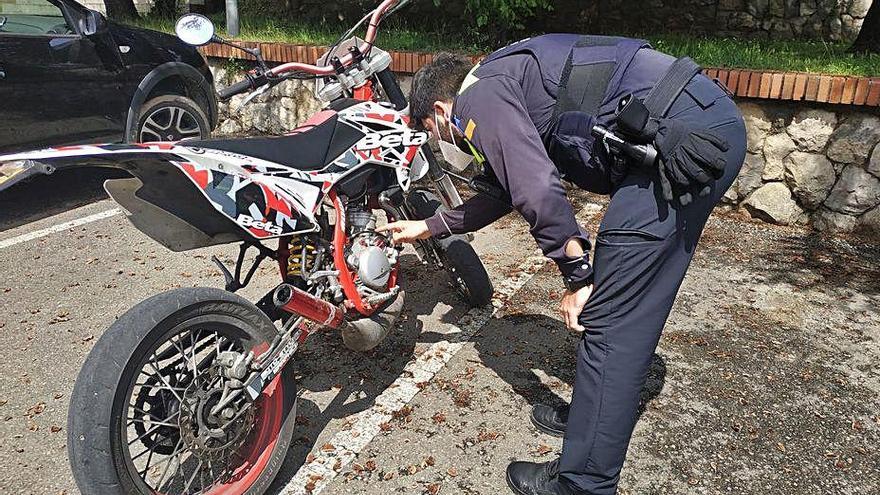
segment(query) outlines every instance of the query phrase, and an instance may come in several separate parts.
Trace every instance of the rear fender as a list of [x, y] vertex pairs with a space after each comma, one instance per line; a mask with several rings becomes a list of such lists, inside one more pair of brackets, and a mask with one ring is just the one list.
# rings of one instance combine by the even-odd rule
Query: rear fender
[[161, 143], [131, 145], [73, 146], [0, 156], [0, 192], [27, 177], [71, 168], [100, 167], [123, 169], [138, 181], [110, 182], [106, 187], [109, 194], [127, 210], [135, 226], [170, 249], [177, 251], [221, 243], [255, 239], [259, 240], [316, 231], [314, 211], [321, 194], [320, 188], [293, 178], [278, 177], [264, 172], [277, 169], [277, 165], [226, 152]]

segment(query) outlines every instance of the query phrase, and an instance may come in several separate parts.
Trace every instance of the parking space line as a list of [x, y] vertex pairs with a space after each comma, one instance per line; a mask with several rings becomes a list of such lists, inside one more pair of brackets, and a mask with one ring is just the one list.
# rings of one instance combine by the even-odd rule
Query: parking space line
[[304, 464], [280, 492], [285, 495], [314, 495], [326, 488], [339, 474], [372, 440], [380, 431], [382, 424], [391, 420], [395, 412], [399, 411], [413, 399], [421, 389], [419, 385], [432, 380], [470, 339], [498, 313], [514, 295], [520, 291], [547, 262], [546, 258], [534, 256], [526, 259], [515, 271], [515, 275], [505, 279], [496, 290], [492, 307], [473, 308], [462, 317], [457, 325], [460, 330], [453, 339], [436, 342], [416, 359], [408, 363], [399, 377], [377, 397], [373, 407], [354, 415], [351, 428], [336, 433], [328, 443], [333, 446], [332, 450], [321, 449], [310, 462]]
[[7, 248], [22, 243], [37, 239], [72, 228], [111, 217], [123, 212], [120, 208], [113, 208], [108, 210], [52, 226], [47, 228], [24, 234], [4, 240], [0, 240], [0, 249]]

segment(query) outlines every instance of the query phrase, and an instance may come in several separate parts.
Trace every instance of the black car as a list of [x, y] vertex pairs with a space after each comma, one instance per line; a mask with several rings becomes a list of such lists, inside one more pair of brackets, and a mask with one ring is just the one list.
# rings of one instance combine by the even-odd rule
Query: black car
[[71, 0], [0, 0], [0, 152], [77, 143], [171, 141], [191, 138], [206, 139], [217, 122], [217, 105], [212, 75], [205, 60], [196, 49], [167, 34], [121, 25]]

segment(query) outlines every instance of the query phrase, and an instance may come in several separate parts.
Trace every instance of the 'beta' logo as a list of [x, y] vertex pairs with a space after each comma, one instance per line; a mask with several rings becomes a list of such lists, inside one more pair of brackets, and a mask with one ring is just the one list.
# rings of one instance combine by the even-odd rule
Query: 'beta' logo
[[282, 228], [270, 222], [264, 222], [255, 220], [253, 217], [245, 214], [240, 214], [237, 218], [237, 223], [242, 226], [247, 228], [251, 227], [268, 232], [274, 235], [282, 235]]
[[428, 141], [428, 134], [425, 132], [403, 131], [405, 132], [391, 131], [384, 131], [367, 134], [357, 143], [356, 148], [360, 150], [370, 150], [380, 148], [394, 148], [400, 146], [420, 146], [424, 144]]

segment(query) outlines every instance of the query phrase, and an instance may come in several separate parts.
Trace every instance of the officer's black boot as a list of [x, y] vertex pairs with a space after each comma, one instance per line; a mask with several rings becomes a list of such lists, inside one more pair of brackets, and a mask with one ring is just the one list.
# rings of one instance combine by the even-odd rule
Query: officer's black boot
[[568, 482], [559, 476], [559, 459], [542, 463], [538, 463], [519, 461], [510, 463], [507, 468], [506, 479], [509, 486], [513, 492], [519, 495], [574, 495], [580, 492], [570, 486]]
[[564, 436], [567, 423], [570, 405], [566, 404], [558, 407], [553, 407], [543, 404], [538, 404], [533, 407], [531, 414], [531, 420], [538, 430], [553, 436], [560, 437]]

